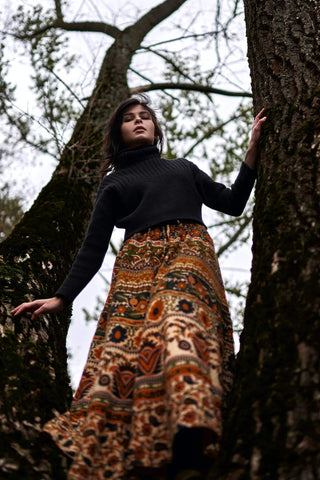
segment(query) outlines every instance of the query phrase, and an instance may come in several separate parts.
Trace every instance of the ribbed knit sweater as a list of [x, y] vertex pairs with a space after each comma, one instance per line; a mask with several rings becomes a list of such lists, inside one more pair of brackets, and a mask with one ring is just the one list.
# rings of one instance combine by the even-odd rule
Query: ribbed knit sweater
[[121, 151], [117, 158], [115, 171], [106, 176], [101, 182], [85, 238], [68, 276], [55, 294], [64, 298], [67, 304], [72, 302], [100, 268], [107, 250], [114, 226], [125, 229], [125, 240], [134, 234], [150, 227], [176, 220], [189, 220], [203, 224], [201, 209], [203, 204], [218, 211], [235, 216], [241, 215], [251, 192], [256, 176], [255, 172], [243, 162], [234, 184], [229, 188], [215, 181], [191, 162], [182, 158], [171, 160], [162, 159], [156, 146], [149, 145]]

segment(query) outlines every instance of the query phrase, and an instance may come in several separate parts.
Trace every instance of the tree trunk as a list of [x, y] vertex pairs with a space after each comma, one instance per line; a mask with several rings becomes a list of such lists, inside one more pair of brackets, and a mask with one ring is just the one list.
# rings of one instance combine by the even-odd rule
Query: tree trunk
[[[112, 67], [105, 71], [105, 81], [96, 88], [83, 114], [78, 122], [71, 140], [64, 150], [61, 160], [48, 185], [43, 189], [35, 203], [10, 236], [1, 246], [1, 337], [0, 341], [1, 365], [1, 392], [1, 443], [0, 450], [3, 458], [0, 468], [8, 478], [29, 479], [65, 478], [65, 473], [57, 454], [42, 437], [41, 426], [53, 416], [53, 412], [66, 410], [72, 398], [67, 371], [66, 336], [70, 319], [70, 310], [31, 322], [29, 315], [12, 320], [9, 310], [24, 301], [52, 296], [64, 278], [80, 245], [84, 235], [87, 221], [91, 212], [94, 195], [99, 179], [99, 160], [103, 127], [109, 114], [116, 104], [128, 95], [126, 76], [130, 54], [127, 61], [119, 66], [119, 55], [117, 70]], [[106, 56], [105, 65], [112, 65], [119, 46], [115, 43]]]
[[237, 360], [234, 389], [230, 402], [219, 474], [212, 472], [210, 478], [287, 480], [296, 479], [316, 480], [320, 478], [320, 345], [320, 237], [319, 224], [320, 202], [320, 86], [320, 13], [319, 2], [312, 0], [263, 0], [245, 0], [249, 63], [251, 71], [254, 103], [256, 113], [265, 105], [268, 119], [265, 125], [257, 183], [254, 226], [252, 278], [248, 295], [240, 352]]
[[71, 139], [66, 147], [50, 182], [42, 191], [30, 211], [26, 214], [10, 236], [1, 244], [0, 271], [1, 282], [0, 325], [1, 378], [0, 409], [1, 426], [0, 437], [0, 479], [49, 480], [64, 479], [66, 475], [65, 466], [61, 456], [41, 432], [42, 425], [53, 416], [55, 411], [64, 412], [68, 407], [72, 396], [67, 373], [66, 336], [70, 319], [70, 311], [43, 317], [32, 323], [28, 315], [13, 320], [9, 312], [21, 302], [53, 295], [69, 270], [76, 252], [80, 247], [91, 211], [95, 192], [99, 181], [100, 153], [104, 127], [112, 111], [119, 102], [128, 96], [127, 73], [132, 57], [146, 34], [156, 25], [180, 7], [185, 0], [167, 0], [146, 14], [133, 25], [119, 34], [105, 56], [95, 88], [87, 106], [77, 124]]

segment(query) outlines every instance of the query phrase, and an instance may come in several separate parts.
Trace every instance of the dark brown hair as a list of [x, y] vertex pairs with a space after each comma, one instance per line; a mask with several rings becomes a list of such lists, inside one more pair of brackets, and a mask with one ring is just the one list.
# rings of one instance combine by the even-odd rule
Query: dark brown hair
[[120, 103], [116, 109], [113, 112], [107, 124], [106, 131], [104, 137], [102, 150], [104, 161], [100, 171], [102, 177], [111, 170], [116, 168], [116, 158], [120, 150], [126, 147], [121, 140], [121, 128], [123, 116], [123, 113], [127, 107], [134, 105], [142, 105], [151, 115], [155, 130], [155, 136], [154, 145], [158, 146], [161, 154], [162, 150], [164, 138], [162, 131], [154, 110], [150, 106], [150, 100], [148, 96], [144, 94], [142, 94], [127, 99]]

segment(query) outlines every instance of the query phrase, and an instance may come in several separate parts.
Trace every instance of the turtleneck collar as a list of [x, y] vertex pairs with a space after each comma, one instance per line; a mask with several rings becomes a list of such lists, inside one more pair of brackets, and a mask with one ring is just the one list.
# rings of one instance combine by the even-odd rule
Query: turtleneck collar
[[160, 153], [157, 147], [153, 145], [143, 145], [138, 147], [130, 149], [124, 149], [120, 151], [116, 158], [115, 165], [117, 169], [125, 168], [138, 162], [154, 159], [161, 159]]

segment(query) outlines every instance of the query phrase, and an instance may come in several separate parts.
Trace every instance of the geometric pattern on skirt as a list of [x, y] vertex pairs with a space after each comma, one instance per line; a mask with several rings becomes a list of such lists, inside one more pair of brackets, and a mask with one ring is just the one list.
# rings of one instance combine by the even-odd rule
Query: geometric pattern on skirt
[[44, 429], [72, 460], [68, 478], [75, 480], [134, 479], [137, 472], [160, 470], [172, 460], [172, 447], [175, 435], [183, 428], [202, 428], [204, 433], [203, 447], [205, 455], [212, 456], [217, 454], [222, 428], [222, 412], [224, 399], [231, 386], [232, 376], [233, 344], [232, 326], [219, 267], [212, 240], [204, 226], [193, 222], [179, 222], [152, 228], [134, 235], [124, 243], [116, 258], [110, 290], [95, 333], [81, 380], [69, 411], [56, 417], [45, 425]]

